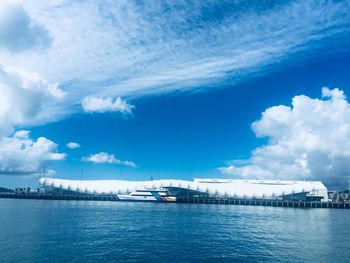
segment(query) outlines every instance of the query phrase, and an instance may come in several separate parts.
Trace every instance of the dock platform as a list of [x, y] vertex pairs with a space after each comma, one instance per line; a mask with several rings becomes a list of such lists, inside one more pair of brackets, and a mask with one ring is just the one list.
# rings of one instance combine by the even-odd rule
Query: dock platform
[[[331, 202], [309, 201], [301, 201], [279, 200], [251, 199], [220, 198], [203, 198], [181, 197], [177, 197], [176, 203], [203, 204], [231, 205], [261, 206], [281, 207], [300, 208], [319, 208], [342, 209], [350, 209], [350, 202]], [[64, 200], [87, 201], [120, 201], [116, 195], [56, 195], [34, 194], [21, 194], [5, 193], [1, 193], [0, 198], [15, 199], [28, 199], [51, 200]]]
[[232, 205], [236, 205], [259, 206], [265, 206], [280, 207], [303, 208], [333, 208], [346, 209], [350, 209], [350, 203], [346, 202], [331, 202], [309, 201], [301, 201], [279, 200], [275, 200], [253, 199], [245, 199], [223, 198], [194, 198], [180, 197], [176, 199], [178, 203], [182, 203], [205, 204], [211, 204]]

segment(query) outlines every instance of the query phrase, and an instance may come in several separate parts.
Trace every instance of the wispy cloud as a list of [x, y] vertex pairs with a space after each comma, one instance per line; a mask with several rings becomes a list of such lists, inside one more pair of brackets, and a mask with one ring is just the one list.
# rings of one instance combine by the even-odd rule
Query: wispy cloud
[[326, 47], [337, 50], [347, 45], [350, 41], [350, 7], [348, 1], [283, 1], [272, 4], [267, 1], [263, 4], [259, 1], [241, 1], [230, 3], [224, 1], [172, 2], [148, 1], [144, 3], [137, 1], [60, 1], [48, 2], [44, 5], [36, 1], [17, 0], [32, 19], [46, 28], [52, 38], [52, 44], [43, 52], [35, 51], [15, 54], [0, 50], [0, 58], [3, 64], [25, 69], [31, 72], [37, 72], [48, 81], [60, 83], [60, 87], [70, 94], [64, 102], [57, 106], [56, 112], [68, 112], [81, 110], [79, 106], [84, 97], [114, 98], [118, 97], [131, 98], [144, 95], [177, 91], [211, 88], [224, 84], [234, 84], [259, 74], [266, 74], [272, 68], [293, 60], [303, 59]]
[[48, 32], [44, 27], [40, 25], [29, 16], [22, 6], [16, 4], [12, 5], [4, 1], [0, 2], [0, 48], [3, 48], [11, 52], [22, 52], [34, 48], [45, 48], [50, 46], [52, 40]]

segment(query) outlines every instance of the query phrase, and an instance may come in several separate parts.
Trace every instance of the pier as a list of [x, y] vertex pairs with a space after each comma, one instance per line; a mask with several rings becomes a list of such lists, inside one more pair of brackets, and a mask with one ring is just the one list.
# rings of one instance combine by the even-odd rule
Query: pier
[[[278, 207], [301, 208], [318, 208], [341, 209], [350, 209], [350, 202], [338, 202], [302, 201], [280, 200], [251, 199], [222, 198], [203, 198], [181, 197], [177, 197], [176, 203], [201, 204], [233, 205], [260, 206]], [[118, 201], [123, 202], [115, 195], [57, 195], [35, 194], [23, 194], [5, 193], [1, 193], [0, 198], [15, 199], [27, 199], [50, 200], [63, 200], [86, 201]]]
[[346, 202], [336, 202], [306, 201], [276, 200], [254, 199], [245, 199], [223, 198], [198, 198], [178, 197], [177, 200], [178, 203], [204, 204], [210, 204], [231, 205], [235, 205], [258, 206], [266, 206], [279, 207], [302, 208], [325, 208], [346, 209], [350, 209], [350, 203]]
[[50, 200], [67, 200], [86, 201], [119, 201], [118, 197], [114, 195], [55, 195], [35, 194], [15, 194], [11, 193], [3, 194], [4, 193], [0, 194], [0, 198], [15, 199], [29, 199]]

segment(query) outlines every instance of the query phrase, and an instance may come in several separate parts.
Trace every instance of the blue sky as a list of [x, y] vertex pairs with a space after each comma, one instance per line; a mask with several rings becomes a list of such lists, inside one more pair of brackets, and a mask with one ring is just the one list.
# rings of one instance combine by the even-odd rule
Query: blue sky
[[[0, 101], [1, 132], [0, 159], [4, 162], [0, 168], [0, 181], [3, 186], [34, 185], [44, 170], [56, 177], [92, 179], [113, 178], [139, 180], [154, 178], [230, 177], [245, 178], [314, 179], [325, 180], [329, 185], [344, 184], [349, 178], [350, 172], [347, 140], [350, 136], [350, 113], [346, 97], [350, 92], [350, 15], [349, 1], [320, 2], [316, 1], [281, 1], [272, 5], [261, 1], [214, 2], [156, 2], [129, 1], [116, 3], [112, 1], [72, 2], [60, 1], [44, 4], [34, 1], [9, 1], [0, 6], [3, 15], [0, 21]], [[71, 141], [81, 146], [73, 150], [65, 146]]]

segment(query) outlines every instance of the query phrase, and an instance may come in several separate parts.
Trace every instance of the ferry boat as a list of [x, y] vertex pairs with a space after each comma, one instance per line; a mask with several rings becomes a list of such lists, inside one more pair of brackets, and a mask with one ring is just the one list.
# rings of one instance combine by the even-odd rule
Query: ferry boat
[[142, 190], [136, 190], [131, 193], [127, 195], [117, 195], [120, 201], [144, 201], [163, 202], [173, 202], [177, 201], [175, 196], [171, 196], [167, 190], [155, 190], [146, 189]]

